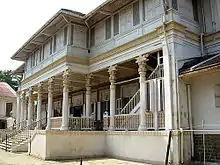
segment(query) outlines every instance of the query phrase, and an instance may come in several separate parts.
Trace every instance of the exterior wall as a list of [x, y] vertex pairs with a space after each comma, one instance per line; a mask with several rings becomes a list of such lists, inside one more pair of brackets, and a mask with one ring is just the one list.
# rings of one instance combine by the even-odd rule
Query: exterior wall
[[[46, 146], [46, 136], [43, 134], [37, 133], [39, 134], [34, 134], [34, 135], [31, 142], [31, 146], [32, 147], [28, 146], [28, 151], [32, 153], [31, 154], [37, 157], [44, 159], [46, 158], [46, 151], [47, 153]], [[31, 152], [30, 150], [31, 147]]]
[[[146, 14], [143, 23], [141, 22], [137, 25], [133, 26], [133, 5], [130, 5], [122, 9], [118, 12], [119, 14], [119, 34], [115, 36], [112, 34], [110, 39], [106, 40], [105, 37], [105, 20], [102, 21], [95, 25], [95, 44], [96, 45], [91, 48], [91, 52], [88, 57], [92, 57], [110, 50], [124, 44], [137, 38], [153, 31], [158, 27], [162, 25], [162, 15], [163, 11], [162, 4], [160, 0], [145, 0], [145, 6], [144, 6]], [[152, 10], [152, 9], [156, 9], [157, 10]]]
[[105, 149], [106, 155], [111, 157], [129, 160], [158, 164], [163, 164], [165, 159], [167, 142], [167, 136], [154, 136], [156, 135], [146, 133], [134, 135], [135, 134], [131, 132], [125, 133], [127, 132], [123, 132], [121, 133], [117, 132], [115, 133], [109, 133], [106, 137], [106, 147]]
[[[220, 124], [219, 120], [220, 112], [220, 108], [216, 107], [215, 104], [215, 86], [216, 84], [220, 84], [220, 75], [217, 71], [216, 73], [204, 74], [204, 75], [192, 78], [192, 109], [193, 121], [193, 125], [196, 126], [200, 125], [200, 128], [194, 128], [197, 129], [201, 129], [202, 120], [204, 120], [204, 124], [218, 125]], [[205, 126], [205, 129], [217, 129], [217, 127], [211, 126]]]
[[[32, 138], [31, 147], [31, 154], [40, 158], [45, 159], [64, 159], [86, 157], [111, 157], [142, 162], [147, 162], [151, 163], [164, 164], [165, 159], [168, 136], [165, 132], [146, 132], [142, 133], [134, 132], [90, 132], [60, 131], [38, 131], [36, 135]], [[173, 154], [173, 159], [175, 159], [176, 154]]]

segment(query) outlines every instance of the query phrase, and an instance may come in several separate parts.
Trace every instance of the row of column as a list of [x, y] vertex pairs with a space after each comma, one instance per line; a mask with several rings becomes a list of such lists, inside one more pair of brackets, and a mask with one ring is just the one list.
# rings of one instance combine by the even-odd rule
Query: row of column
[[[140, 116], [140, 120], [139, 131], [143, 131], [147, 130], [146, 120], [145, 113], [147, 109], [147, 97], [146, 93], [147, 89], [146, 78], [146, 71], [147, 73], [146, 64], [148, 55], [142, 55], [144, 56], [140, 56], [136, 59], [136, 63], [137, 63], [139, 67], [138, 70], [140, 77], [139, 81], [140, 85], [140, 113], [139, 111]], [[116, 107], [116, 82], [117, 66], [115, 65], [116, 66], [111, 66], [108, 71], [109, 72], [110, 90], [110, 121], [109, 130], [112, 131], [114, 130], [114, 118]]]
[[[146, 104], [147, 100], [146, 93], [147, 89], [146, 78], [146, 71], [147, 73], [146, 64], [148, 55], [139, 56], [136, 61], [139, 67], [138, 70], [140, 77], [139, 81], [140, 85], [140, 120], [139, 131], [143, 131], [147, 129], [146, 125], [146, 121], [145, 114], [147, 108]], [[111, 66], [108, 70], [109, 74], [110, 88], [110, 124], [109, 129], [110, 131], [114, 130], [114, 118], [116, 107], [116, 84], [117, 65]], [[63, 74], [63, 90], [62, 123], [61, 130], [68, 130], [69, 114], [69, 81], [70, 73], [67, 69]], [[46, 130], [51, 130], [51, 120], [53, 108], [53, 95], [54, 81], [53, 77], [48, 80], [48, 100], [47, 121], [47, 125]], [[88, 118], [91, 114], [91, 107], [90, 103], [91, 97], [91, 83], [92, 75], [90, 74], [86, 76], [86, 115]], [[37, 109], [37, 129], [41, 129], [41, 124], [40, 120], [42, 119], [41, 113], [43, 84], [39, 82], [38, 86]], [[25, 102], [25, 92], [22, 95], [21, 103], [19, 98], [17, 101], [17, 121], [24, 121]], [[29, 90], [28, 105], [28, 116], [27, 125], [30, 126], [32, 122], [33, 103], [32, 96], [33, 91], [31, 87]]]

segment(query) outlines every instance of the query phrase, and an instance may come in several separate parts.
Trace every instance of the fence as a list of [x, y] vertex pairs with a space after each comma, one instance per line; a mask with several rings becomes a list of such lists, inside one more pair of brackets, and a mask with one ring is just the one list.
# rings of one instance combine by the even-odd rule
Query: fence
[[199, 125], [195, 125], [190, 128], [186, 128], [181, 131], [181, 144], [183, 149], [185, 153], [181, 154], [185, 155], [189, 153], [184, 149], [187, 144], [191, 145], [190, 146], [192, 160], [192, 164], [195, 165], [215, 165], [220, 164], [220, 124], [204, 124], [204, 122], [201, 122], [203, 123]]

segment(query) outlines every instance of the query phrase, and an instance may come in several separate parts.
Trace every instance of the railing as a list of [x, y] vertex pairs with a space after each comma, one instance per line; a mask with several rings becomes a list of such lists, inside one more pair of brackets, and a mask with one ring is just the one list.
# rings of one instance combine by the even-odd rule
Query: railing
[[[122, 115], [115, 115], [114, 118], [114, 124], [115, 130], [138, 130], [139, 125], [140, 123], [139, 114], [124, 114]], [[146, 126], [148, 130], [153, 130], [157, 128], [155, 128], [154, 117], [154, 112], [150, 111], [145, 113], [146, 121]], [[164, 129], [165, 127], [165, 118], [164, 111], [160, 111], [159, 113], [158, 111], [158, 128], [160, 129]], [[107, 116], [103, 117], [103, 130], [108, 130], [110, 123], [110, 116]]]
[[128, 102], [121, 111], [116, 114], [129, 114], [135, 107], [139, 102], [140, 100], [140, 88]]
[[152, 72], [148, 78], [149, 79], [153, 79], [157, 78], [164, 77], [164, 69], [163, 64], [159, 64], [161, 65], [157, 65], [157, 66], [153, 72]]
[[[35, 128], [40, 122], [40, 124], [44, 122], [43, 121], [47, 120], [45, 118], [38, 121], [34, 121], [29, 125], [23, 125], [21, 128], [21, 124], [25, 122], [17, 123], [19, 124], [12, 126], [15, 128], [19, 128], [19, 129], [10, 129], [9, 128], [10, 132], [8, 132], [4, 135], [1, 136], [1, 142], [0, 142], [2, 146], [4, 146], [6, 151], [10, 150], [11, 149], [13, 145], [18, 145], [24, 142], [25, 141], [30, 139], [33, 133], [33, 130], [30, 129]], [[8, 142], [11, 141], [11, 143]], [[20, 128], [19, 127], [17, 126], [20, 126]]]
[[138, 114], [128, 115], [124, 114], [126, 115], [118, 115], [114, 116], [114, 124], [116, 125], [114, 125], [116, 130], [137, 130], [139, 126], [139, 116]]
[[164, 79], [162, 76], [161, 78], [157, 78], [148, 80], [146, 81], [147, 87], [147, 105], [147, 110], [152, 111], [163, 111], [165, 107], [165, 100], [164, 83]]
[[69, 120], [69, 129], [72, 130], [93, 130], [94, 128], [94, 119], [90, 117], [70, 117]]
[[165, 127], [165, 115], [164, 111], [159, 111], [158, 114], [158, 125], [159, 129], [164, 129]]
[[53, 129], [60, 129], [62, 124], [62, 117], [52, 117], [51, 119], [50, 117], [51, 127]]

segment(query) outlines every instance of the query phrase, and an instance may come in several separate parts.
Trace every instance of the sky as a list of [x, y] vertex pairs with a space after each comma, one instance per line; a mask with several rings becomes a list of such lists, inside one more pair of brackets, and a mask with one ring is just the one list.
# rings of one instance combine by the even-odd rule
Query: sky
[[20, 66], [22, 62], [15, 61], [10, 58], [37, 30], [39, 30], [42, 25], [48, 20], [57, 12], [62, 8], [74, 10], [87, 14], [89, 12], [105, 1], [106, 0], [2, 0], [0, 3], [0, 22], [1, 20], [0, 27], [0, 70], [13, 70]]

